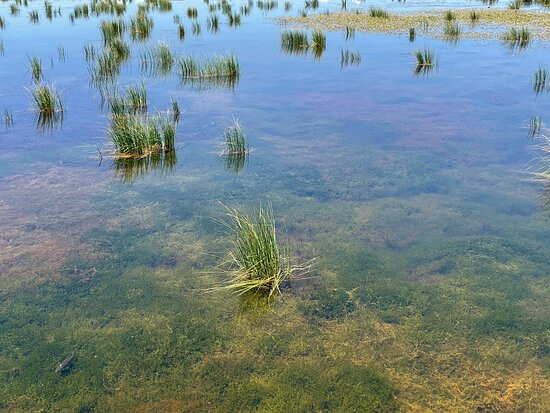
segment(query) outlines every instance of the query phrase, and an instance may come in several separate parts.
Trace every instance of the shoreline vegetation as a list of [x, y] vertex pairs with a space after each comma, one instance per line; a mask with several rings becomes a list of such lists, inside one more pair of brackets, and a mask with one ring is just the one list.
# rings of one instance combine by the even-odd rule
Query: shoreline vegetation
[[[417, 35], [428, 35], [444, 39], [444, 30], [448, 22], [445, 17], [449, 10], [418, 11], [411, 13], [397, 13], [389, 12], [387, 18], [373, 17], [368, 10], [362, 12], [350, 11], [293, 17], [288, 16], [277, 18], [276, 22], [284, 26], [331, 31], [352, 29], [357, 31], [396, 34], [409, 34], [410, 29], [414, 28]], [[454, 22], [461, 26], [461, 37], [472, 38], [496, 38], [501, 36], [506, 29], [526, 27], [531, 31], [533, 38], [541, 40], [550, 40], [550, 13], [537, 11], [511, 10], [475, 9], [475, 18], [472, 18], [472, 10], [464, 9], [462, 10], [453, 10]]]

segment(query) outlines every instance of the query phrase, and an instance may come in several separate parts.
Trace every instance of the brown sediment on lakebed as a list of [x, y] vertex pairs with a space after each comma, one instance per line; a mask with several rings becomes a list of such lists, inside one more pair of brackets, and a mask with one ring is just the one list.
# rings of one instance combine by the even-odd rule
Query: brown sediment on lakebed
[[[408, 34], [410, 28], [414, 28], [417, 35], [428, 35], [436, 37], [444, 37], [444, 26], [449, 23], [445, 18], [446, 10], [434, 10], [409, 13], [389, 13], [389, 18], [371, 17], [368, 11], [358, 13], [349, 11], [326, 14], [317, 14], [304, 17], [282, 17], [275, 20], [282, 25], [303, 28], [322, 30], [344, 30], [348, 28], [368, 32], [398, 34]], [[534, 38], [541, 40], [550, 40], [550, 13], [546, 11], [475, 9], [478, 19], [472, 20], [470, 16], [471, 10], [451, 10], [455, 17], [452, 22], [459, 25], [461, 29], [461, 36], [469, 38], [491, 38], [500, 37], [506, 29], [527, 27]]]

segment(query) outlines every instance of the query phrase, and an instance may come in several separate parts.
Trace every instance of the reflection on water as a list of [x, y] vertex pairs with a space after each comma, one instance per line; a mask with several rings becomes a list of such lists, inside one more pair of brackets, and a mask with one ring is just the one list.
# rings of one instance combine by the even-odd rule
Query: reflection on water
[[150, 171], [155, 170], [164, 175], [173, 173], [177, 162], [176, 151], [169, 151], [167, 152], [155, 152], [143, 157], [139, 157], [116, 158], [112, 160], [111, 165], [114, 175], [114, 177], [122, 182], [129, 183], [133, 182], [137, 178], [145, 175]]

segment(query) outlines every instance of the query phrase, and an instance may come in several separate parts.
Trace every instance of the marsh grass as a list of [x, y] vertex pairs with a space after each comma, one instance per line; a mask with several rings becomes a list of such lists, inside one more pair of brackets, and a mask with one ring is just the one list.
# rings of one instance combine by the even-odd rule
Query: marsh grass
[[550, 88], [550, 85], [548, 85], [548, 73], [546, 69], [541, 67], [539, 67], [537, 71], [535, 73], [533, 86], [533, 90], [537, 95], [541, 93]]
[[207, 26], [209, 30], [210, 31], [216, 33], [214, 32], [218, 32], [219, 28], [219, 19], [217, 15], [215, 14], [211, 14], [207, 19]]
[[444, 13], [444, 20], [448, 22], [453, 21], [456, 19], [456, 16], [452, 11], [448, 10]]
[[541, 154], [536, 171], [531, 169], [533, 168], [529, 168], [529, 172], [532, 176], [532, 180], [536, 182], [541, 182], [545, 184], [550, 184], [550, 137], [540, 133], [537, 136], [538, 142], [535, 147]]
[[102, 37], [104, 45], [107, 45], [113, 42], [113, 40], [121, 38], [124, 34], [126, 27], [124, 20], [118, 19], [119, 20], [106, 21], [102, 21], [100, 27]]
[[222, 86], [234, 87], [238, 82], [240, 75], [240, 67], [237, 58], [232, 54], [226, 55], [213, 55], [215, 56], [200, 59], [193, 56], [189, 56], [181, 57], [178, 62], [180, 78], [184, 84], [189, 83], [195, 85], [212, 84]]
[[478, 11], [474, 10], [470, 10], [469, 13], [469, 18], [471, 23], [476, 23], [480, 18], [480, 14]]
[[192, 32], [194, 36], [198, 36], [201, 32], [201, 27], [199, 23], [197, 21], [193, 21], [192, 24]]
[[227, 128], [224, 133], [224, 139], [220, 147], [220, 156], [241, 155], [245, 155], [249, 153], [249, 146], [243, 130], [238, 121], [234, 120], [232, 126]]
[[186, 31], [185, 30], [185, 26], [183, 24], [179, 24], [178, 27], [178, 36], [181, 42], [182, 41], [185, 39], [185, 35]]
[[178, 103], [177, 100], [173, 99], [171, 99], [171, 109], [172, 119], [175, 124], [178, 124], [180, 119], [181, 113], [181, 111]]
[[53, 7], [51, 3], [47, 1], [45, 1], [44, 4], [44, 13], [46, 17], [48, 20], [52, 20], [53, 18]]
[[35, 56], [31, 57], [27, 57], [29, 61], [29, 71], [31, 74], [32, 80], [35, 82], [40, 82], [42, 79], [43, 75], [43, 71], [41, 59]]
[[322, 55], [326, 48], [326, 37], [324, 33], [322, 31], [318, 30], [314, 30], [312, 33], [312, 39], [310, 45], [313, 51], [314, 56], [316, 59], [320, 59]]
[[287, 12], [291, 10], [292, 10], [292, 2], [290, 1], [285, 1], [284, 5], [284, 9], [286, 13]]
[[86, 62], [90, 62], [95, 60], [96, 58], [97, 53], [95, 47], [92, 45], [85, 45], [84, 48], [83, 47]]
[[413, 27], [409, 29], [409, 41], [412, 42], [414, 41], [416, 36], [416, 32], [414, 27]]
[[531, 34], [528, 28], [524, 27], [519, 29], [515, 28], [511, 28], [505, 32], [502, 36], [502, 40], [506, 43], [512, 48], [517, 48], [522, 49], [526, 48], [529, 44], [531, 39]]
[[110, 40], [110, 42], [106, 48], [107, 53], [117, 62], [120, 64], [128, 60], [130, 56], [130, 46], [121, 38], [117, 37]]
[[5, 52], [3, 39], [0, 39], [0, 56], [3, 56]]
[[355, 30], [353, 27], [347, 26], [346, 25], [345, 32], [345, 41], [347, 41], [351, 40], [355, 38]]
[[361, 58], [360, 54], [356, 51], [353, 52], [347, 49], [342, 49], [341, 51], [340, 62], [341, 68], [352, 65], [357, 65], [361, 62]]
[[130, 19], [130, 32], [132, 39], [139, 41], [143, 41], [147, 40], [150, 36], [151, 32], [153, 28], [153, 20], [148, 16], [147, 12], [142, 10], [138, 10], [135, 17]]
[[235, 13], [233, 14], [229, 14], [227, 15], [228, 19], [228, 25], [231, 27], [236, 27], [240, 26], [241, 22], [241, 17], [239, 14]]
[[38, 24], [39, 22], [39, 15], [37, 11], [33, 11], [29, 12], [29, 20], [31, 23]]
[[227, 228], [230, 238], [231, 247], [227, 253], [227, 257], [222, 266], [225, 274], [229, 277], [229, 281], [214, 290], [224, 289], [232, 291], [239, 295], [250, 293], [258, 293], [270, 298], [281, 293], [284, 285], [293, 277], [307, 274], [311, 269], [312, 262], [301, 265], [293, 264], [287, 246], [281, 246], [278, 240], [272, 205], [268, 203], [267, 207], [260, 206], [251, 213], [242, 212], [224, 205], [226, 212], [226, 220], [221, 223]]
[[164, 76], [168, 75], [171, 71], [174, 63], [174, 57], [169, 46], [166, 42], [160, 41], [154, 46], [143, 50], [140, 56], [140, 60], [142, 71], [151, 74], [160, 74]]
[[307, 32], [301, 30], [297, 30], [292, 29], [288, 30], [284, 30], [281, 34], [281, 47], [283, 51], [289, 54], [306, 54], [310, 45], [308, 37]]
[[456, 23], [448, 22], [444, 27], [444, 35], [447, 40], [455, 41], [456, 42], [460, 36], [461, 34], [461, 30], [460, 26]]
[[390, 17], [388, 12], [385, 10], [379, 7], [370, 7], [369, 10], [369, 14], [371, 17], [378, 18], [388, 19]]
[[541, 116], [533, 116], [529, 119], [528, 128], [528, 138], [532, 140], [533, 139], [540, 135], [541, 131], [544, 126]]
[[57, 49], [58, 53], [58, 61], [61, 62], [65, 62], [66, 58], [66, 52], [65, 48], [61, 45], [60, 47], [59, 45]]
[[53, 127], [52, 126], [63, 119], [64, 108], [60, 96], [55, 87], [56, 86], [50, 85], [38, 84], [32, 89], [32, 93], [35, 109], [38, 114], [37, 126], [41, 129]]
[[132, 114], [126, 114], [121, 116], [113, 116], [108, 134], [111, 142], [115, 148], [114, 157], [137, 157], [148, 156], [154, 153], [166, 152], [174, 150], [175, 141], [176, 125], [166, 118], [159, 114], [152, 116]]
[[3, 17], [1, 15], [0, 18], [0, 30], [4, 29], [5, 27], [5, 21]]
[[189, 7], [187, 10], [187, 17], [191, 19], [197, 19], [198, 15], [198, 11], [196, 7]]
[[[20, 10], [20, 8], [15, 4], [10, 4], [9, 9], [10, 7], [10, 15], [12, 16], [16, 16], [19, 14]], [[4, 21], [3, 20], [2, 17], [0, 15], [0, 20]], [[0, 27], [0, 28], [4, 28], [2, 27], [4, 26]]]
[[509, 3], [508, 7], [509, 9], [514, 10], [519, 10], [523, 5], [523, 0], [513, 0]]
[[416, 65], [415, 74], [417, 75], [422, 74], [426, 74], [433, 70], [437, 64], [436, 58], [432, 52], [428, 49], [424, 49], [423, 51], [418, 50], [414, 53], [416, 60]]

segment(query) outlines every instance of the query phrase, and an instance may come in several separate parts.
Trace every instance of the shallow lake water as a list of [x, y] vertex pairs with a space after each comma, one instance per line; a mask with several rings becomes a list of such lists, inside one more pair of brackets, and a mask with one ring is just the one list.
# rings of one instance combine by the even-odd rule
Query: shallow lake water
[[[150, 10], [155, 26], [146, 42], [128, 40], [132, 54], [116, 81], [121, 86], [145, 84], [151, 112], [169, 110], [173, 98], [181, 108], [173, 159], [136, 165], [107, 158], [109, 117], [90, 75], [83, 49], [87, 43], [101, 49], [100, 21], [116, 18], [105, 14], [69, 21], [75, 2], [59, 1], [61, 15], [47, 20], [42, 2], [30, 2], [12, 17], [7, 1], [0, 4], [5, 26], [0, 32], [4, 50], [0, 58], [0, 111], [11, 110], [14, 123], [0, 130], [0, 411], [148, 412], [185, 411], [241, 412], [546, 411], [550, 408], [550, 325], [548, 279], [550, 272], [550, 196], [543, 184], [532, 182], [526, 170], [537, 154], [527, 128], [531, 116], [550, 114], [550, 93], [533, 93], [533, 72], [550, 64], [549, 42], [534, 41], [525, 50], [512, 50], [497, 39], [461, 39], [456, 44], [418, 35], [412, 43], [406, 35], [356, 33], [350, 40], [342, 32], [326, 31], [326, 48], [321, 56], [288, 54], [281, 50], [279, 16], [296, 15], [305, 5], [297, 1], [286, 13], [282, 2], [269, 11], [254, 5], [239, 27], [229, 27], [222, 13], [218, 33], [207, 30], [208, 5], [198, 1], [172, 2], [172, 11]], [[299, 260], [317, 259], [309, 277], [292, 281], [270, 305], [255, 297], [240, 297], [228, 291], [206, 292], [225, 279], [218, 266], [231, 241], [222, 225], [225, 205], [249, 211], [271, 202], [280, 234]], [[164, 40], [175, 54], [202, 56], [232, 52], [240, 61], [240, 77], [234, 87], [184, 84], [175, 68], [163, 76], [142, 71], [139, 61], [140, 50]], [[32, 101], [29, 57], [41, 57], [44, 82], [55, 85], [64, 103], [64, 116], [50, 129], [38, 128]], [[240, 121], [252, 149], [247, 161], [235, 170], [218, 157], [218, 145], [234, 118]], [[451, 7], [486, 8], [481, 2], [378, 2], [389, 10]], [[438, 66], [426, 75], [415, 76], [414, 51], [428, 47], [438, 56]], [[341, 66], [340, 53], [346, 48], [362, 55], [359, 65]], [[196, 5], [202, 33], [194, 36], [186, 10]], [[340, 10], [340, 2], [320, 3], [317, 12]], [[187, 31], [181, 41], [173, 18], [177, 13]], [[367, 10], [371, 3], [349, 3], [347, 10]], [[72, 355], [69, 368], [56, 373], [56, 365]], [[136, 15], [137, 4], [128, 3], [124, 19]], [[28, 22], [31, 10], [39, 10], [39, 24]], [[248, 3], [233, 1], [233, 10]]]

